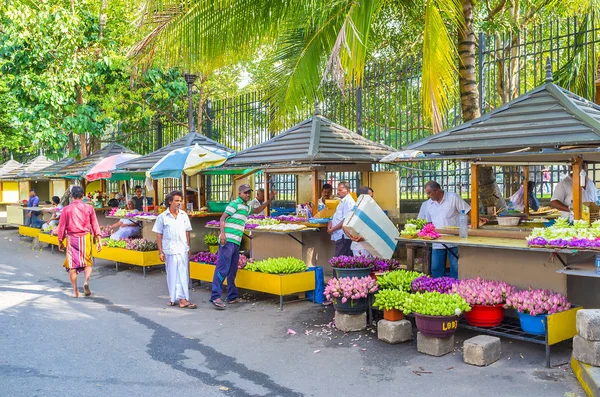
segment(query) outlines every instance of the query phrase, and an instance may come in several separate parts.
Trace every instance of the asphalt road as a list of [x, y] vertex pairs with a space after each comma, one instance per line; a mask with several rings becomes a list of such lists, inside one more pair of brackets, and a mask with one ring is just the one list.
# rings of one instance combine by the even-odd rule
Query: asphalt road
[[543, 346], [502, 339], [502, 358], [491, 366], [482, 368], [465, 365], [462, 360], [462, 341], [475, 334], [462, 330], [457, 331], [455, 352], [439, 358], [417, 353], [415, 341], [393, 346], [378, 341], [374, 330], [345, 334], [332, 327], [333, 309], [308, 302], [288, 302], [280, 312], [276, 296], [249, 294], [250, 301], [218, 312], [208, 303], [209, 291], [206, 283], [195, 287], [191, 300], [200, 306], [196, 311], [165, 306], [168, 299], [164, 272], [160, 269], [151, 270], [144, 279], [140, 268], [121, 266], [118, 274], [110, 262], [98, 261], [91, 282], [92, 298], [71, 299], [69, 278], [62, 266], [63, 254], [33, 248], [28, 239], [20, 242], [15, 229], [0, 231], [0, 396], [271, 396], [390, 396], [407, 395], [430, 396], [555, 396], [568, 397], [585, 396], [568, 367], [570, 348], [568, 342], [553, 349], [552, 369], [545, 369]]

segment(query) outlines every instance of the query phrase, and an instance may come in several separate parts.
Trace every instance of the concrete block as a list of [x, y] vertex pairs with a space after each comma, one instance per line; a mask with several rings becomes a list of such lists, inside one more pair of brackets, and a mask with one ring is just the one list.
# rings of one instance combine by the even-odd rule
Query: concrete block
[[594, 366], [600, 366], [600, 341], [589, 341], [578, 335], [575, 335], [573, 339], [573, 357], [577, 360], [584, 363]]
[[501, 343], [500, 338], [486, 335], [480, 335], [464, 341], [463, 347], [464, 361], [465, 363], [478, 366], [486, 366], [491, 364], [500, 359], [501, 351]]
[[343, 314], [336, 311], [334, 319], [335, 324], [338, 329], [344, 332], [360, 331], [366, 329], [366, 313], [358, 314]]
[[422, 353], [434, 356], [442, 356], [449, 353], [454, 351], [454, 335], [450, 336], [452, 337], [442, 338], [432, 337], [424, 335], [419, 331], [417, 334], [417, 350]]
[[600, 341], [600, 309], [582, 309], [577, 311], [576, 318], [576, 326], [578, 334], [583, 338], [590, 341]]
[[377, 333], [378, 339], [388, 343], [393, 344], [409, 341], [413, 339], [412, 325], [410, 321], [406, 320], [396, 321], [380, 320], [377, 325]]

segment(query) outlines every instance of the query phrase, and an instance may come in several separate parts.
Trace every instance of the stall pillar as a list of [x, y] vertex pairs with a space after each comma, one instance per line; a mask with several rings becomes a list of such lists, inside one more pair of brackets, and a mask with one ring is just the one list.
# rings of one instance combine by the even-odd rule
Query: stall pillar
[[187, 211], [187, 179], [184, 173], [182, 171], [182, 184], [183, 196], [183, 200], [182, 207], [183, 211]]
[[[269, 174], [266, 172], [263, 173], [264, 181], [264, 187], [265, 201], [269, 200], [270, 196], [269, 182]], [[270, 216], [270, 205], [265, 208], [265, 214], [266, 216]]]
[[206, 175], [204, 174], [200, 174], [199, 195], [200, 201], [200, 205], [199, 209], [206, 206]]
[[[582, 169], [582, 158], [573, 158], [572, 169], [573, 174], [572, 179], [572, 195], [573, 201], [572, 206], [575, 220], [580, 220], [582, 216], [582, 201], [581, 192], [580, 173]], [[567, 205], [569, 204], [565, 203]]]
[[528, 184], [529, 180], [529, 167], [524, 165], [523, 170], [524, 175], [523, 188], [523, 192], [524, 208], [523, 213], [528, 214], [529, 214], [529, 202], [528, 198], [529, 190]]
[[158, 199], [158, 182], [157, 180], [153, 180], [152, 182], [153, 186], [153, 203], [155, 208], [157, 208], [159, 204]]
[[319, 190], [319, 183], [318, 172], [317, 170], [313, 170], [312, 181], [312, 211], [313, 217], [318, 211], [318, 202], [320, 193]]
[[478, 177], [478, 168], [477, 164], [471, 164], [471, 224], [471, 228], [475, 229], [479, 227], [479, 200]]

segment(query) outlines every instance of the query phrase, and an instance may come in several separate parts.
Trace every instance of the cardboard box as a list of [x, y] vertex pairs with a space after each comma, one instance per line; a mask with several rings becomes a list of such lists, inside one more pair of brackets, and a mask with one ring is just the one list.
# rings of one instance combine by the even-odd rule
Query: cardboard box
[[386, 259], [390, 259], [394, 253], [397, 242], [396, 239], [399, 235], [399, 231], [375, 201], [370, 195], [361, 195], [358, 199], [355, 209], [344, 219], [344, 227], [353, 235], [365, 238], [361, 243], [368, 252], [374, 256]]

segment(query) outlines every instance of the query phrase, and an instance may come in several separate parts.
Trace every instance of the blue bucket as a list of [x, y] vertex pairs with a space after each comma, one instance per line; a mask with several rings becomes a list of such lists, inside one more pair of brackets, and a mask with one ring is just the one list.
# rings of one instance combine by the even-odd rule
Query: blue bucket
[[545, 335], [546, 331], [545, 325], [547, 321], [547, 314], [532, 316], [529, 314], [518, 312], [521, 327], [523, 331], [530, 334], [539, 335]]
[[325, 299], [324, 294], [324, 275], [322, 266], [317, 266], [313, 267], [309, 267], [308, 271], [315, 271], [315, 290], [306, 292], [306, 298], [314, 302], [315, 303], [320, 304], [324, 303]]

